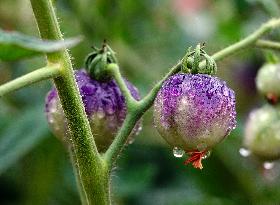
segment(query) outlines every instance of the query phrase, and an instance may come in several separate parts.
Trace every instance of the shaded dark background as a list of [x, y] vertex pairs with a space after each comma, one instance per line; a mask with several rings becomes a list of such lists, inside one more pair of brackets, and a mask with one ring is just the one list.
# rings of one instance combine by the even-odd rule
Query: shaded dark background
[[[139, 0], [56, 0], [55, 3], [62, 31], [66, 37], [84, 35], [84, 41], [70, 51], [76, 68], [83, 67], [84, 58], [91, 50], [92, 45], [100, 45], [105, 38], [117, 53], [123, 74], [138, 87], [143, 96], [164, 73], [183, 56], [187, 48], [201, 42], [206, 42], [206, 50], [211, 54], [249, 34], [270, 18], [280, 16], [279, 2], [271, 0]], [[152, 109], [145, 114], [143, 129], [133, 144], [126, 149], [118, 161], [118, 165], [112, 177], [114, 202], [121, 205], [138, 205], [151, 204], [155, 205], [214, 204], [258, 204], [271, 205], [280, 204], [280, 186], [279, 175], [280, 165], [276, 162], [273, 170], [264, 170], [261, 162], [250, 157], [244, 158], [240, 156], [239, 149], [242, 145], [243, 128], [248, 112], [264, 103], [263, 97], [255, 92], [254, 78], [258, 69], [264, 61], [264, 52], [257, 49], [251, 49], [228, 58], [218, 63], [218, 76], [226, 80], [231, 87], [236, 91], [238, 119], [238, 127], [227, 139], [213, 150], [211, 157], [204, 161], [204, 168], [201, 172], [183, 164], [184, 159], [173, 158], [172, 149], [166, 144], [153, 127], [152, 116]], [[0, 205], [30, 204], [43, 205], [78, 204], [80, 203], [69, 158], [61, 143], [49, 132], [44, 114], [44, 97], [51, 86], [51, 82], [43, 82], [8, 95], [0, 100]], [[29, 35], [38, 36], [30, 4], [28, 0], [0, 0], [0, 27], [6, 30], [17, 30]], [[44, 65], [44, 57], [40, 57], [12, 62], [0, 62], [0, 84]], [[270, 39], [280, 40], [280, 30], [270, 33]]]

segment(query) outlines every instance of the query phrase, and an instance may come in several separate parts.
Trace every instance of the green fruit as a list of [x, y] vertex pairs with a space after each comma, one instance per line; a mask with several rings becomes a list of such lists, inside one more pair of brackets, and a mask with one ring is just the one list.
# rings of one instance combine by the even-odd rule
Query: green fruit
[[280, 95], [280, 85], [279, 87], [280, 81], [280, 64], [264, 64], [260, 69], [257, 74], [256, 81], [256, 85], [259, 92], [263, 94], [274, 104], [275, 104]]
[[249, 149], [252, 154], [263, 160], [275, 160], [280, 158], [280, 107], [270, 105], [266, 105], [258, 109], [253, 110], [250, 114], [245, 127], [245, 134], [244, 143], [245, 147]]

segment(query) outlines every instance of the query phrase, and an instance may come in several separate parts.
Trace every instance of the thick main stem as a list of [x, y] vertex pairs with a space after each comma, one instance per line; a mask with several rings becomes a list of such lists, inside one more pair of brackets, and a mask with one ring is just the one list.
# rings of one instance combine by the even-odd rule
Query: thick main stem
[[[65, 48], [63, 51], [47, 54], [47, 59], [49, 63], [58, 63], [62, 66], [60, 67], [61, 75], [53, 80], [58, 91], [59, 96], [68, 124], [71, 135], [71, 143], [72, 148], [70, 153], [75, 161], [73, 165], [77, 170], [76, 170], [79, 176], [80, 183], [84, 192], [85, 199], [83, 200], [89, 205], [110, 205], [109, 186], [109, 172], [106, 164], [99, 154], [93, 138], [80, 95], [74, 78], [72, 66], [69, 55]], [[51, 0], [31, 0], [32, 7], [42, 39], [63, 40]]]

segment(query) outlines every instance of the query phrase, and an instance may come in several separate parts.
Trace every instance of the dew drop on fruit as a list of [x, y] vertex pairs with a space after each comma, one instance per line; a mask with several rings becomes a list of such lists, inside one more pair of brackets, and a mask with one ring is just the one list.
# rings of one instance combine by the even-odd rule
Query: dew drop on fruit
[[275, 164], [272, 162], [264, 162], [263, 165], [264, 169], [269, 170], [273, 168]]
[[210, 157], [211, 153], [211, 151], [207, 151], [203, 156], [202, 159], [206, 159]]
[[105, 112], [104, 114], [103, 110], [98, 110], [97, 115], [98, 118], [101, 119], [105, 117]]
[[239, 151], [240, 155], [244, 157], [248, 157], [251, 153], [248, 149], [242, 148], [240, 148]]
[[142, 130], [142, 126], [141, 123], [137, 129], [135, 129], [135, 135], [139, 135]]
[[181, 149], [177, 147], [174, 147], [173, 149], [173, 153], [174, 157], [179, 158], [183, 157], [184, 153], [184, 150]]

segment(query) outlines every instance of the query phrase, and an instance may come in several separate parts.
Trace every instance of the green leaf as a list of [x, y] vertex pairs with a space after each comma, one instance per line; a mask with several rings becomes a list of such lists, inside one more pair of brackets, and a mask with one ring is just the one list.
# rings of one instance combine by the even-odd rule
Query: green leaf
[[43, 114], [41, 105], [39, 108], [34, 109], [30, 109], [27, 112], [23, 113], [19, 116], [12, 122], [1, 132], [0, 143], [0, 174], [8, 168], [15, 163], [22, 157], [26, 154], [43, 139], [47, 136], [48, 130], [47, 123]]
[[29, 36], [16, 32], [7, 32], [0, 29], [0, 60], [7, 61], [15, 60], [32, 56], [44, 53], [49, 53], [57, 51], [77, 45], [82, 39], [81, 37], [70, 38], [63, 41], [59, 41], [43, 40]]

